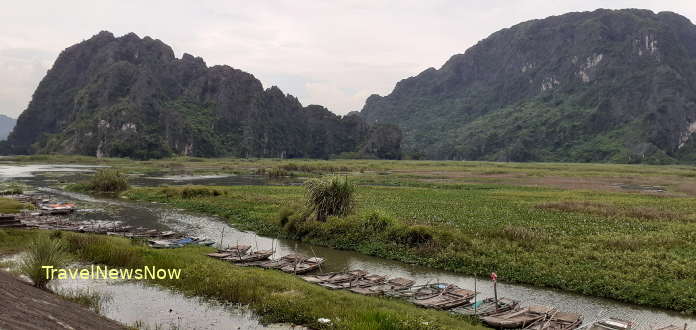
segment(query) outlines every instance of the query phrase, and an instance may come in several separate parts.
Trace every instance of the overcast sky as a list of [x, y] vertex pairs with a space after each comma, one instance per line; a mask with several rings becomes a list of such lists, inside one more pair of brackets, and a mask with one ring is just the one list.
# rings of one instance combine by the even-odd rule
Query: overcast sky
[[451, 55], [461, 53], [481, 39], [498, 30], [526, 20], [556, 15], [571, 11], [583, 11], [601, 8], [643, 8], [655, 11], [673, 10], [692, 20], [696, 19], [696, 0], [631, 1], [587, 0], [578, 1], [498, 0], [474, 1], [455, 0], [387, 1], [376, 0], [356, 1], [348, 0], [314, 1], [289, 0], [285, 1], [189, 1], [68, 0], [62, 1], [0, 0], [0, 113], [16, 117], [25, 109], [34, 90], [61, 50], [90, 37], [102, 30], [108, 30], [119, 36], [130, 32], [159, 39], [172, 47], [179, 58], [184, 52], [204, 58], [208, 65], [225, 64], [254, 74], [267, 87], [277, 85], [284, 91], [298, 97], [303, 104], [320, 104], [339, 114], [360, 109], [369, 94], [388, 94], [399, 80], [415, 75], [429, 67], [439, 68]]

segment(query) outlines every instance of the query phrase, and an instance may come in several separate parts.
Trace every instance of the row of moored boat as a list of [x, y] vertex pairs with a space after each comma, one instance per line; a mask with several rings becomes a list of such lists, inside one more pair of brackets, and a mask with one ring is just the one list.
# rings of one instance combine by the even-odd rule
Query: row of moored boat
[[[613, 318], [592, 322], [584, 326], [582, 314], [559, 311], [555, 308], [544, 306], [522, 306], [518, 300], [506, 298], [488, 298], [476, 301], [477, 292], [446, 283], [430, 283], [416, 286], [414, 280], [400, 277], [392, 278], [383, 275], [371, 274], [363, 270], [355, 270], [307, 275], [311, 271], [319, 270], [325, 259], [316, 257], [308, 257], [297, 254], [286, 255], [277, 260], [271, 259], [274, 250], [264, 250], [250, 251], [251, 245], [239, 245], [207, 255], [242, 266], [254, 266], [270, 269], [278, 269], [285, 272], [299, 275], [305, 281], [333, 290], [346, 290], [354, 293], [371, 296], [385, 296], [405, 299], [421, 307], [445, 310], [458, 314], [477, 317], [485, 324], [495, 328], [549, 330], [570, 330], [580, 328], [594, 330], [629, 330], [638, 328], [635, 322]], [[686, 330], [686, 327], [670, 326], [656, 330]]]

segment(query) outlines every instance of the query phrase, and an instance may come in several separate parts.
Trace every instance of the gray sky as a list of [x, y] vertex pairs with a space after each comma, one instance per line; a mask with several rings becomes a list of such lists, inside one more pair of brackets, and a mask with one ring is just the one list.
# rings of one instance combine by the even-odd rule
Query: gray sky
[[273, 1], [190, 1], [66, 0], [62, 1], [0, 0], [0, 113], [15, 117], [25, 109], [34, 90], [61, 50], [90, 37], [102, 30], [108, 30], [119, 36], [130, 32], [159, 39], [171, 46], [179, 58], [185, 52], [204, 58], [208, 65], [225, 64], [254, 74], [267, 87], [277, 85], [284, 91], [298, 97], [303, 104], [320, 104], [339, 114], [360, 109], [369, 94], [388, 94], [399, 80], [416, 74], [429, 67], [439, 68], [451, 55], [461, 53], [481, 39], [498, 30], [526, 20], [556, 15], [571, 11], [583, 11], [601, 8], [642, 8], [657, 11], [669, 10], [683, 15], [692, 20], [696, 19], [696, 0], [650, 1], [570, 0], [566, 1], [530, 0], [521, 1], [503, 0], [472, 1], [456, 0], [387, 1], [377, 0], [356, 1], [348, 0], [318, 1], [289, 0]]

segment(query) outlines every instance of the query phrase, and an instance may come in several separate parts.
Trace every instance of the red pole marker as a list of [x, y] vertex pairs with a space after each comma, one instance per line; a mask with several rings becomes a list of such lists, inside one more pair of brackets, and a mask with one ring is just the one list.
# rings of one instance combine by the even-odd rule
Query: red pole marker
[[497, 280], [497, 274], [494, 272], [490, 274], [490, 277], [493, 282], [496, 282]]

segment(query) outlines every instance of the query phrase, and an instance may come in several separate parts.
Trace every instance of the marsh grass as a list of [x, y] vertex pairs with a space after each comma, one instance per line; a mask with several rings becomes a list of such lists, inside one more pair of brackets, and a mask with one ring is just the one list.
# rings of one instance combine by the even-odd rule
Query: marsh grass
[[91, 191], [99, 193], [116, 193], [127, 190], [129, 186], [127, 176], [119, 170], [113, 169], [100, 169], [95, 172], [89, 182], [89, 186]]
[[342, 178], [338, 176], [327, 177], [310, 179], [305, 182], [305, 187], [306, 207], [313, 212], [317, 220], [324, 221], [330, 216], [344, 216], [350, 214], [353, 210], [355, 206], [355, 201], [354, 197], [355, 187], [353, 183], [351, 183], [347, 177]]
[[19, 202], [15, 200], [0, 197], [0, 214], [10, 214], [19, 213], [23, 209], [30, 209], [33, 207], [25, 203]]
[[65, 189], [70, 191], [91, 193], [100, 194], [116, 194], [128, 189], [129, 185], [127, 175], [121, 171], [116, 169], [99, 169], [92, 175], [88, 181], [84, 182], [75, 183], [67, 185]]
[[54, 239], [44, 236], [38, 236], [33, 239], [29, 245], [26, 256], [19, 262], [19, 271], [31, 279], [35, 287], [45, 289], [50, 280], [46, 275], [46, 271], [41, 266], [52, 266], [56, 268], [64, 266], [68, 263], [70, 259], [63, 241], [59, 239]]
[[187, 199], [203, 197], [214, 197], [224, 195], [225, 191], [209, 187], [201, 186], [190, 186], [176, 187], [165, 187], [161, 188], [161, 193], [167, 196], [167, 198], [178, 198]]
[[112, 297], [100, 292], [88, 289], [62, 289], [53, 292], [66, 300], [85, 306], [97, 314], [102, 314], [106, 305], [112, 300]]
[[353, 171], [351, 167], [344, 165], [332, 165], [316, 163], [310, 163], [306, 162], [302, 164], [299, 164], [291, 162], [286, 164], [281, 165], [277, 168], [287, 171], [295, 172], [314, 173], [326, 174], [327, 173], [348, 172]]
[[685, 219], [685, 217], [676, 212], [668, 210], [660, 209], [653, 207], [627, 206], [629, 207], [590, 201], [564, 201], [560, 202], [547, 202], [537, 205], [538, 208], [545, 209], [549, 209], [567, 212], [577, 212], [586, 213], [608, 217], [612, 217], [619, 216], [633, 218], [653, 220], [674, 220]]
[[[455, 185], [412, 183], [398, 186], [363, 186], [355, 193], [356, 207], [349, 216], [328, 216], [325, 222], [307, 220], [302, 207], [279, 212], [280, 207], [303, 203], [303, 187], [283, 186], [260, 186], [214, 187], [227, 191], [228, 195], [190, 200], [163, 197], [156, 188], [140, 188], [129, 191], [128, 196], [135, 199], [166, 202], [176, 207], [225, 217], [240, 228], [253, 230], [261, 234], [291, 238], [327, 246], [469, 274], [497, 273], [508, 282], [517, 282], [554, 288], [645, 305], [662, 307], [685, 312], [696, 312], [696, 306], [690, 297], [696, 296], [696, 274], [684, 269], [696, 269], [696, 240], [690, 220], [696, 213], [696, 199], [685, 197], [657, 197], [645, 194], [567, 190], [533, 187], [481, 184]], [[665, 210], [679, 214], [678, 218], [649, 215], [644, 209]], [[580, 204], [555, 204], [568, 208], [537, 207], [545, 203], [557, 203], [577, 200]], [[604, 211], [611, 208], [619, 209], [622, 213]]]
[[0, 195], [16, 195], [23, 194], [25, 186], [17, 183], [11, 182], [3, 184], [0, 184]]
[[[143, 249], [113, 248], [109, 246], [108, 242], [110, 242], [106, 237], [94, 235], [65, 235], [68, 251], [73, 254], [96, 263], [120, 266], [136, 265], [141, 263], [142, 259]], [[138, 247], [138, 244], [133, 244], [129, 241], [122, 242], [128, 242], [130, 246]]]

